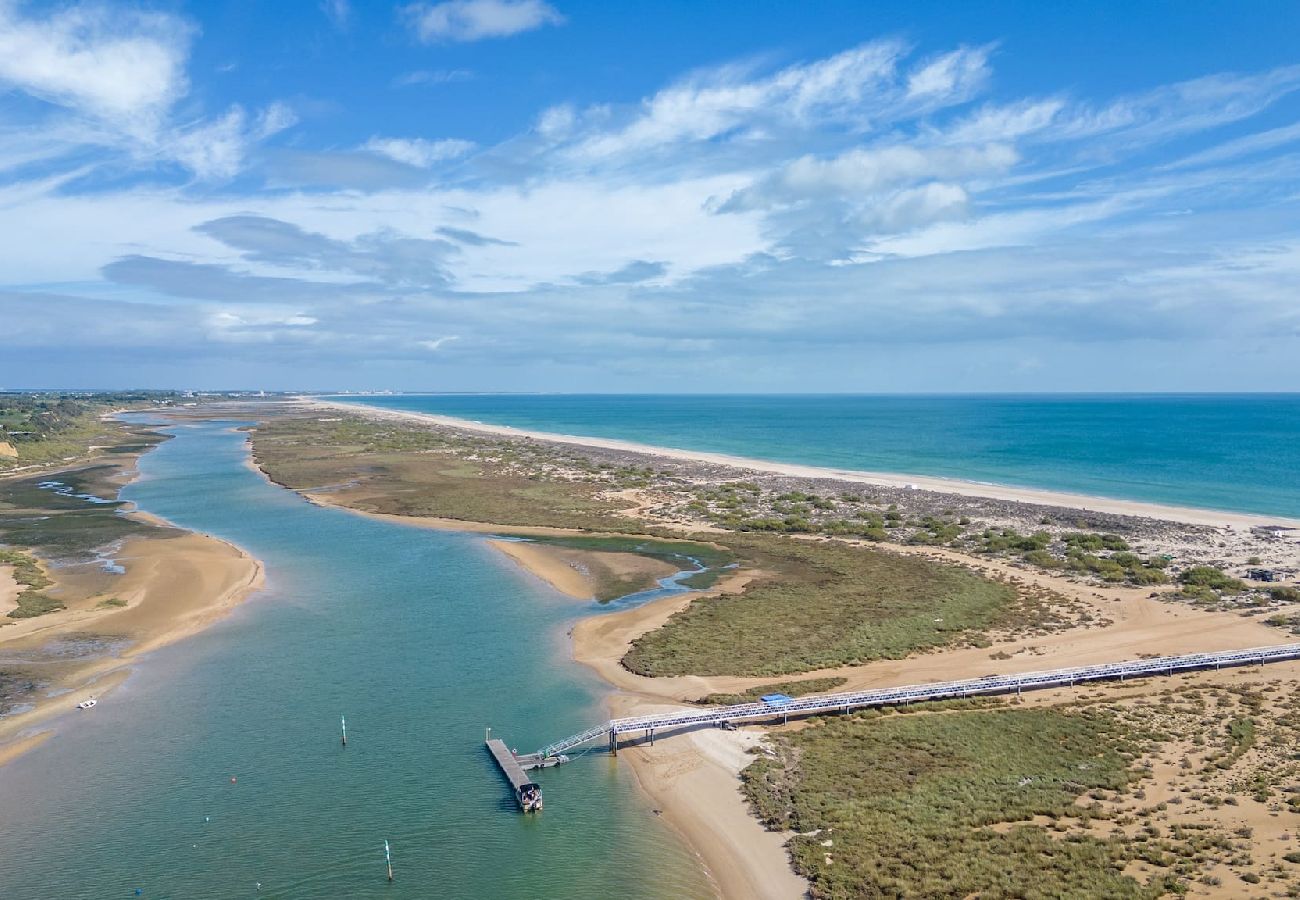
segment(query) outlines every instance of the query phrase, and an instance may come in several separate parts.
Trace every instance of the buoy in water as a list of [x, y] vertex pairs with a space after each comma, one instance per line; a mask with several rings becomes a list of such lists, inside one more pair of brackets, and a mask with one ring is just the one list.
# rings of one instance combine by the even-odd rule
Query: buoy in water
[[230, 779], [230, 783], [234, 784], [235, 783], [237, 782], [237, 778], [233, 776]]

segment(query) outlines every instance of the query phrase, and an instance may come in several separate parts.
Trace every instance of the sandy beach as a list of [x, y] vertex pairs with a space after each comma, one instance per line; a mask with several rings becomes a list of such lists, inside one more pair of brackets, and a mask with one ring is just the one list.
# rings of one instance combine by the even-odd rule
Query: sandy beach
[[684, 450], [613, 439], [534, 431], [434, 414], [384, 409], [366, 405], [301, 397], [300, 402], [308, 407], [322, 410], [347, 411], [376, 419], [421, 421], [484, 434], [655, 455], [668, 458], [717, 464], [746, 470], [808, 478], [832, 478], [837, 480], [895, 488], [907, 488], [966, 496], [1159, 519], [1186, 524], [1245, 529], [1273, 526], [1300, 529], [1300, 519], [1175, 506], [927, 476], [848, 470], [776, 462], [701, 451]]
[[[59, 718], [76, 714], [74, 704], [88, 694], [102, 699], [127, 677], [142, 655], [192, 635], [219, 619], [261, 586], [263, 573], [260, 563], [233, 545], [207, 535], [187, 533], [175, 537], [133, 539], [124, 544], [117, 559], [126, 572], [99, 581], [103, 588], [70, 603], [67, 609], [28, 619], [11, 620], [0, 629], [0, 651], [7, 653], [35, 653], [67, 636], [93, 635], [97, 641], [125, 646], [119, 653], [99, 654], [48, 669], [51, 677], [31, 709], [0, 720], [0, 764], [40, 744]], [[52, 690], [72, 692], [55, 697], [44, 696]], [[54, 570], [57, 592], [60, 573]]]

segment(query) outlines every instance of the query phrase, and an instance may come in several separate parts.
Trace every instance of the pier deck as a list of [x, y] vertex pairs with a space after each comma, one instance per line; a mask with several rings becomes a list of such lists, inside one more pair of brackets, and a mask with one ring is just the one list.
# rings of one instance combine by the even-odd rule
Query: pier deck
[[523, 812], [541, 811], [542, 807], [542, 788], [529, 778], [519, 760], [509, 749], [501, 739], [487, 739], [485, 744], [500, 769], [512, 786], [516, 800]]

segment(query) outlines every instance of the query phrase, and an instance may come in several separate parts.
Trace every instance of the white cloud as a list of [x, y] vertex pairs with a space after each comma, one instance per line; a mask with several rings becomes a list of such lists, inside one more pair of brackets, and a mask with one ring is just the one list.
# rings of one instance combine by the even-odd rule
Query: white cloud
[[1184, 157], [1170, 164], [1166, 168], [1191, 168], [1220, 162], [1273, 149], [1291, 143], [1300, 141], [1300, 123], [1290, 125], [1252, 134], [1222, 143], [1207, 150]]
[[403, 13], [419, 40], [428, 43], [446, 41], [469, 42], [488, 38], [505, 37], [550, 25], [560, 25], [565, 19], [552, 6], [542, 0], [447, 0], [436, 4], [414, 3], [404, 8]]
[[474, 78], [474, 73], [467, 69], [445, 69], [441, 70], [417, 70], [405, 73], [394, 78], [392, 82], [392, 87], [407, 87], [419, 85], [432, 85], [445, 84], [468, 81]]
[[349, 0], [322, 0], [320, 7], [333, 26], [341, 31], [347, 29], [350, 23], [352, 12]]
[[192, 29], [178, 18], [164, 14], [86, 4], [64, 7], [40, 19], [22, 17], [14, 0], [0, 1], [0, 81], [42, 100], [77, 110], [129, 133], [146, 132], [157, 127], [172, 103], [188, 90], [184, 67]]
[[1005, 105], [985, 107], [941, 133], [942, 139], [950, 143], [973, 143], [1014, 140], [1043, 130], [1049, 127], [1065, 105], [1064, 100], [1051, 99], [1047, 100], [1025, 100]]
[[578, 118], [576, 110], [569, 103], [546, 108], [539, 117], [536, 126], [536, 130], [544, 139], [552, 141], [564, 139], [572, 133], [577, 124]]
[[804, 156], [791, 162], [774, 174], [736, 194], [722, 208], [726, 211], [763, 208], [782, 203], [804, 202], [819, 196], [853, 200], [867, 200], [881, 191], [917, 181], [987, 175], [1007, 171], [1018, 159], [1016, 152], [1007, 144], [991, 144], [981, 147], [924, 147], [897, 144], [879, 147], [857, 148], [828, 159]]
[[249, 146], [295, 124], [296, 114], [283, 103], [272, 103], [249, 125], [244, 109], [236, 104], [219, 117], [178, 124], [172, 120], [174, 105], [189, 92], [185, 69], [193, 28], [179, 17], [89, 2], [67, 6], [40, 18], [22, 16], [15, 0], [0, 0], [0, 86], [7, 84], [57, 109], [40, 111], [28, 124], [27, 128], [52, 137], [47, 159], [92, 146], [118, 153], [136, 164], [176, 163], [203, 179], [231, 177], [241, 169]]
[[386, 138], [376, 136], [369, 139], [363, 146], [363, 150], [409, 165], [421, 168], [426, 168], [438, 162], [461, 157], [472, 151], [476, 145], [470, 141], [455, 139], [430, 140], [420, 139]]
[[220, 118], [179, 132], [170, 138], [166, 150], [167, 154], [195, 173], [200, 178], [227, 178], [237, 173], [242, 166], [246, 149], [245, 114], [242, 108], [234, 107]]
[[446, 344], [450, 342], [460, 340], [460, 335], [450, 335], [431, 340], [425, 340], [417, 341], [418, 345], [430, 351], [437, 352]]
[[733, 66], [715, 69], [665, 89], [643, 102], [639, 114], [624, 128], [596, 133], [575, 146], [573, 156], [590, 160], [608, 159], [672, 144], [715, 139], [746, 124], [772, 119], [791, 124], [813, 125], [820, 121], [856, 122], [862, 126], [881, 104], [874, 103], [892, 82], [904, 46], [891, 40], [867, 44], [812, 63], [793, 65], [764, 78], [747, 78], [748, 71]]
[[976, 48], [964, 48], [942, 55], [913, 72], [908, 78], [907, 93], [909, 98], [945, 98], [954, 95], [969, 96], [984, 85], [990, 76], [987, 64], [989, 47]]
[[291, 127], [298, 123], [298, 117], [292, 108], [283, 103], [274, 102], [259, 114], [254, 134], [256, 138], [260, 140], [278, 133]]

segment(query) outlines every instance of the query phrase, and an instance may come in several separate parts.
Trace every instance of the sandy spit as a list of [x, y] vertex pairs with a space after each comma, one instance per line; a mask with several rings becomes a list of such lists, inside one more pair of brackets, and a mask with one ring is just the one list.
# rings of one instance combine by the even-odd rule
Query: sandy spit
[[546, 548], [525, 542], [502, 540], [488, 540], [490, 545], [512, 559], [524, 569], [541, 579], [560, 592], [576, 599], [585, 600], [593, 599], [588, 579]]
[[914, 486], [918, 489], [951, 494], [1159, 519], [1186, 524], [1247, 529], [1271, 525], [1300, 529], [1300, 519], [1183, 507], [928, 476], [883, 473], [783, 463], [722, 454], [663, 447], [621, 440], [533, 431], [434, 414], [384, 409], [357, 404], [302, 397], [300, 402], [312, 408], [347, 411], [372, 418], [416, 420], [486, 434], [655, 455], [667, 458], [730, 466], [740, 469], [798, 477], [824, 478], [896, 488]]
[[[119, 559], [126, 572], [115, 580], [111, 591], [72, 605], [68, 609], [0, 627], [0, 646], [6, 650], [36, 650], [67, 633], [91, 633], [130, 640], [130, 647], [119, 656], [98, 657], [62, 670], [48, 687], [69, 690], [73, 693], [40, 700], [29, 711], [0, 720], [0, 765], [40, 744], [38, 728], [47, 729], [69, 715], [94, 715], [73, 709], [76, 702], [91, 694], [101, 699], [125, 679], [142, 655], [187, 637], [211, 625], [263, 585], [263, 569], [260, 562], [232, 544], [207, 535], [190, 533], [178, 537], [133, 539], [124, 545]], [[124, 607], [100, 607], [99, 602], [110, 597], [126, 602]]]

